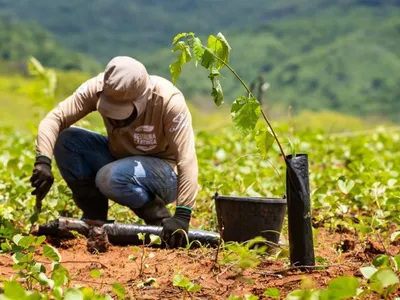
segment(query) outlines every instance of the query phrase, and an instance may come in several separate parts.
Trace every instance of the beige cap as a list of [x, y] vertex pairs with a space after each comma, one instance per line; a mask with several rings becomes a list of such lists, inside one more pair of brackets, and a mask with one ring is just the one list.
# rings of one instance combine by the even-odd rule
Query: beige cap
[[144, 65], [138, 61], [130, 57], [124, 56], [116, 56], [107, 65], [105, 69], [104, 76], [103, 90], [100, 95], [97, 105], [97, 109], [101, 115], [114, 119], [120, 120], [128, 118], [133, 113], [136, 102], [139, 107], [143, 107], [143, 102], [147, 100], [151, 95], [151, 84], [149, 76]]

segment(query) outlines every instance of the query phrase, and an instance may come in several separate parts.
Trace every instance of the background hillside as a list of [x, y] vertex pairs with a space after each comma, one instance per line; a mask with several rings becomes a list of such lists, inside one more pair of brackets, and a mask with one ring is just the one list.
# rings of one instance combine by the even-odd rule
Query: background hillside
[[[168, 48], [174, 35], [183, 31], [194, 31], [204, 39], [210, 34], [223, 33], [233, 47], [231, 64], [248, 82], [253, 81], [261, 71], [270, 85], [264, 100], [272, 107], [281, 107], [284, 111], [290, 104], [297, 112], [304, 109], [321, 110], [332, 110], [364, 117], [388, 118], [393, 121], [399, 121], [400, 105], [400, 0], [284, 0], [276, 1], [254, 0], [250, 1], [234, 0], [185, 0], [177, 1], [155, 0], [118, 1], [94, 0], [90, 2], [80, 0], [60, 1], [38, 0], [33, 3], [27, 0], [0, 0], [0, 11], [8, 20], [13, 19], [14, 28], [0, 26], [0, 53], [3, 60], [19, 60], [29, 53], [34, 54], [46, 65], [66, 69], [81, 69], [89, 76], [101, 69], [112, 56], [119, 55], [131, 55], [145, 62], [150, 72], [160, 74], [170, 78], [168, 67], [175, 57]], [[193, 72], [194, 67], [190, 66], [184, 68], [184, 75], [178, 84], [190, 100], [199, 103], [211, 103], [209, 82], [200, 69]], [[228, 101], [232, 101], [243, 92], [226, 72], [222, 84]], [[44, 28], [42, 30], [30, 24], [35, 23]], [[11, 31], [13, 43], [4, 42], [10, 39]], [[16, 48], [25, 49], [20, 55]]]

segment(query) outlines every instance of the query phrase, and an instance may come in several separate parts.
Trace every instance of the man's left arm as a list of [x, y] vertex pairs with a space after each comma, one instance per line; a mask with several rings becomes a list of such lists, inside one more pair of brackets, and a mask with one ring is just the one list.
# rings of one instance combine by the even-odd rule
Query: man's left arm
[[198, 169], [197, 156], [195, 148], [195, 140], [192, 125], [192, 120], [191, 115], [184, 98], [182, 94], [177, 94], [171, 99], [164, 116], [164, 130], [170, 147], [174, 153], [177, 165], [178, 191], [178, 196], [176, 204], [176, 211], [174, 217], [163, 221], [163, 236], [165, 241], [172, 247], [181, 246], [184, 238], [183, 234], [171, 235], [177, 230], [182, 229], [187, 233], [192, 211], [196, 202], [196, 198], [198, 191]]

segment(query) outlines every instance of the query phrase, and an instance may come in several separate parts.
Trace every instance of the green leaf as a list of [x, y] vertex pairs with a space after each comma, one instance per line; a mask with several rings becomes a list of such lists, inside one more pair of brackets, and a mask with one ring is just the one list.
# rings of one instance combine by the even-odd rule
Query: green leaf
[[287, 295], [286, 300], [319, 300], [319, 291], [303, 290], [295, 290]]
[[187, 33], [180, 33], [176, 35], [173, 39], [172, 45], [174, 45], [177, 41], [183, 37], [186, 37], [187, 35]]
[[29, 219], [30, 224], [33, 224], [37, 222], [39, 218], [39, 215], [36, 211], [35, 213], [33, 213]]
[[90, 276], [93, 278], [98, 278], [103, 274], [103, 270], [94, 269], [90, 271]]
[[257, 148], [262, 156], [263, 160], [266, 157], [268, 152], [272, 146], [274, 142], [274, 138], [272, 134], [268, 129], [267, 125], [260, 119], [257, 123], [255, 129], [255, 140]]
[[7, 252], [11, 251], [12, 249], [12, 248], [8, 241], [1, 243], [1, 247], [2, 251]]
[[212, 35], [209, 36], [208, 41], [208, 48], [213, 51], [213, 53], [221, 60], [217, 60], [215, 66], [218, 70], [222, 68], [226, 65], [223, 63], [228, 63], [229, 61], [229, 57], [231, 48], [222, 33], [218, 33], [216, 37]]
[[189, 292], [196, 292], [201, 290], [201, 286], [197, 284], [195, 284], [191, 282], [186, 286], [186, 290]]
[[46, 271], [44, 266], [40, 263], [36, 263], [30, 268], [30, 272], [32, 273], [36, 273], [37, 274], [43, 272], [45, 272]]
[[181, 50], [181, 51], [185, 49], [185, 47], [187, 47], [186, 43], [182, 41], [181, 41], [177, 43], [174, 47], [172, 51], [175, 52], [179, 50]]
[[206, 48], [205, 48], [203, 56], [202, 55], [201, 65], [207, 69], [210, 69], [212, 67], [215, 60], [214, 56], [213, 55], [211, 51], [210, 53], [210, 49]]
[[258, 296], [251, 294], [245, 294], [244, 297], [245, 300], [258, 300], [259, 298]]
[[4, 284], [4, 295], [9, 299], [23, 299], [25, 298], [26, 292], [24, 288], [18, 283], [14, 281], [5, 281]]
[[54, 286], [54, 282], [53, 280], [48, 278], [45, 273], [40, 273], [38, 276], [39, 282], [41, 285], [50, 286], [48, 287], [53, 288]]
[[182, 71], [182, 64], [180, 60], [179, 59], [173, 63], [169, 66], [170, 73], [172, 77], [172, 81], [174, 85], [175, 85]]
[[386, 255], [380, 254], [382, 255], [377, 255], [373, 260], [372, 264], [376, 267], [388, 267], [390, 264], [390, 260], [388, 256]]
[[234, 101], [231, 107], [231, 114], [234, 125], [236, 129], [240, 132], [243, 137], [247, 136], [254, 128], [259, 118], [261, 113], [261, 109], [259, 103], [256, 99], [252, 97], [248, 98], [249, 97], [240, 97]]
[[13, 254], [12, 257], [14, 263], [25, 262], [28, 260], [26, 255], [20, 252], [17, 252]]
[[181, 287], [185, 288], [189, 283], [190, 285], [190, 280], [187, 278], [186, 278], [180, 274], [178, 274], [174, 276], [173, 281], [173, 286]]
[[157, 245], [161, 245], [162, 242], [160, 236], [152, 234], [149, 235], [150, 239], [150, 243], [154, 245], [154, 244]]
[[119, 283], [117, 282], [116, 281], [113, 285], [112, 290], [120, 299], [124, 299], [126, 294], [125, 288]]
[[372, 290], [382, 295], [382, 294], [387, 295], [395, 291], [396, 291], [397, 288], [399, 284], [399, 279], [395, 273], [391, 270], [391, 269], [387, 268], [385, 269], [381, 269], [376, 272], [371, 276], [370, 281], [370, 286], [371, 290]]
[[53, 268], [53, 271], [51, 275], [51, 278], [54, 282], [55, 286], [62, 286], [66, 284], [70, 281], [70, 276], [68, 270], [60, 264], [56, 263]]
[[40, 236], [36, 238], [34, 244], [37, 246], [41, 245], [46, 239], [46, 236]]
[[396, 231], [392, 233], [390, 238], [391, 242], [393, 242], [398, 239], [400, 238], [400, 231]]
[[360, 271], [365, 278], [368, 279], [372, 277], [375, 272], [377, 272], [377, 269], [376, 268], [372, 266], [367, 266], [369, 267], [364, 267], [360, 268]]
[[353, 297], [357, 295], [357, 290], [359, 287], [359, 281], [357, 278], [353, 277], [345, 276], [341, 276], [343, 277], [336, 278], [332, 280], [328, 286], [329, 295], [331, 300], [338, 299], [344, 299]]
[[346, 194], [350, 193], [350, 192], [354, 186], [355, 185], [355, 181], [351, 180], [346, 181], [340, 180], [338, 182], [339, 189], [343, 192], [342, 193]]
[[44, 245], [43, 248], [43, 253], [45, 257], [51, 259], [51, 260], [56, 262], [60, 262], [61, 258], [61, 256], [57, 249], [53, 247], [48, 245]]
[[192, 45], [195, 61], [196, 61], [195, 64], [197, 68], [198, 63], [202, 57], [205, 51], [202, 44], [201, 40], [197, 37], [196, 36], [193, 40], [193, 47]]
[[24, 236], [20, 234], [16, 234], [18, 235], [14, 235], [12, 239], [13, 242], [17, 245], [19, 245], [19, 242]]
[[281, 294], [279, 289], [275, 288], [268, 288], [268, 289], [264, 291], [264, 296], [270, 297], [273, 298], [279, 299]]
[[391, 258], [393, 261], [395, 265], [395, 268], [398, 272], [400, 269], [400, 255], [396, 256]]
[[185, 48], [180, 54], [178, 57], [178, 61], [179, 60], [181, 64], [181, 69], [183, 65], [184, 64], [190, 61], [191, 59], [191, 54], [189, 48]]
[[78, 289], [74, 288], [70, 288], [65, 291], [65, 293], [64, 300], [84, 300], [84, 296], [82, 292]]
[[222, 87], [219, 80], [220, 76], [220, 74], [218, 70], [212, 67], [210, 73], [208, 77], [211, 80], [212, 84], [212, 91], [211, 95], [213, 96], [215, 104], [218, 106], [220, 106], [224, 101], [224, 97], [222, 89]]
[[57, 298], [55, 299], [62, 299], [63, 295], [63, 290], [61, 286], [55, 286], [52, 291], [54, 296]]

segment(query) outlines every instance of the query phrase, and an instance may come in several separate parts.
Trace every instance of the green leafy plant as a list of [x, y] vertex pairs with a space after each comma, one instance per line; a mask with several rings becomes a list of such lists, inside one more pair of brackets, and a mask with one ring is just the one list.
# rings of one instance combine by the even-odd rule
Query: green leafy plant
[[[137, 233], [138, 237], [142, 242], [143, 244], [140, 251], [139, 247], [134, 247], [133, 250], [136, 253], [140, 253], [138, 256], [133, 254], [128, 257], [129, 261], [134, 261], [138, 267], [139, 271], [139, 277], [143, 277], [144, 273], [144, 269], [147, 267], [146, 263], [146, 259], [150, 257], [146, 254], [146, 249], [145, 245], [149, 247], [152, 245], [161, 245], [161, 239], [158, 235], [150, 234], [149, 236], [150, 242], [146, 245], [146, 234], [141, 233]], [[139, 258], [140, 258], [140, 262], [138, 265], [137, 260]]]
[[[36, 247], [41, 245], [45, 240], [44, 236], [37, 237], [17, 235], [13, 237], [13, 241], [17, 248], [12, 257], [14, 262], [13, 269], [19, 271], [17, 275], [25, 281], [28, 289], [32, 289], [34, 283], [39, 283], [42, 285], [48, 285], [52, 287], [54, 283], [46, 277], [46, 269], [43, 264], [38, 262], [35, 256]], [[60, 261], [61, 257], [57, 250], [53, 247], [48, 245], [42, 245], [43, 255], [52, 261], [57, 263]]]
[[260, 256], [266, 253], [267, 247], [265, 244], [266, 239], [262, 237], [256, 237], [248, 241], [243, 243], [235, 242], [228, 242], [224, 243], [223, 258], [220, 262], [220, 264], [225, 265], [227, 264], [240, 273], [249, 268], [256, 267], [260, 262]]
[[183, 289], [184, 293], [183, 295], [183, 299], [187, 298], [186, 297], [186, 293], [190, 294], [201, 290], [201, 286], [198, 284], [193, 283], [191, 280], [185, 277], [181, 274], [176, 274], [173, 279], [173, 286], [179, 287]]

